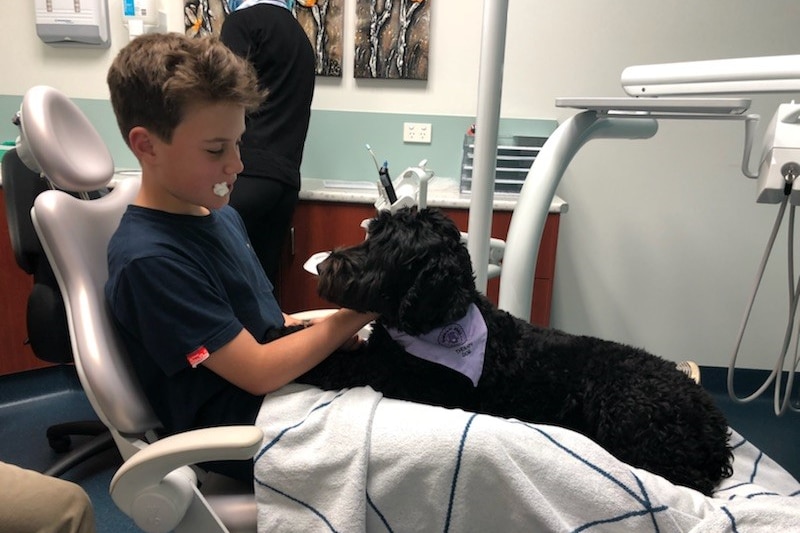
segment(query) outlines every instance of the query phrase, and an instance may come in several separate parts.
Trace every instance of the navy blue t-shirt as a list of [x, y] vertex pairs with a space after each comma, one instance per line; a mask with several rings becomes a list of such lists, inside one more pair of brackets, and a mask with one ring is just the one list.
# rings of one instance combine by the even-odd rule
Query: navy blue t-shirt
[[283, 325], [283, 316], [272, 292], [273, 288], [250, 246], [244, 226], [237, 212], [228, 205], [203, 217], [173, 214], [130, 205], [110, 242], [108, 251], [109, 277], [105, 290], [110, 309], [133, 366], [154, 411], [169, 434], [194, 428], [231, 424], [253, 424], [264, 396], [254, 396], [230, 383], [200, 364], [193, 367], [197, 354], [212, 353], [232, 340], [245, 328], [262, 343], [267, 331]]

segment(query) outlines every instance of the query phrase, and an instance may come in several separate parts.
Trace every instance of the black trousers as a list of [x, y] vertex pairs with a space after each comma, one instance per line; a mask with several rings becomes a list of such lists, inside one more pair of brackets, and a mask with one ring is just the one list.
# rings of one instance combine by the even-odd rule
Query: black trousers
[[282, 247], [291, 226], [292, 218], [298, 199], [298, 189], [271, 179], [239, 176], [231, 194], [230, 205], [236, 209], [243, 219], [252, 246], [270, 281], [276, 285]]

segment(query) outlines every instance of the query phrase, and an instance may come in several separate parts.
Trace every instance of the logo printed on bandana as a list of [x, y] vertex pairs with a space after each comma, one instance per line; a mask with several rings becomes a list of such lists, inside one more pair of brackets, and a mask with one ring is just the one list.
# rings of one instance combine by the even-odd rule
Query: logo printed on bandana
[[482, 373], [485, 353], [488, 336], [488, 331], [481, 313], [475, 304], [471, 304], [465, 316], [453, 323], [441, 328], [436, 328], [420, 336], [413, 336], [390, 327], [385, 327], [391, 338], [411, 354], [425, 360], [448, 367], [466, 376], [477, 386]]
[[443, 328], [438, 338], [438, 344], [447, 348], [452, 348], [463, 345], [467, 340], [467, 336], [463, 328], [457, 323], [453, 323]]

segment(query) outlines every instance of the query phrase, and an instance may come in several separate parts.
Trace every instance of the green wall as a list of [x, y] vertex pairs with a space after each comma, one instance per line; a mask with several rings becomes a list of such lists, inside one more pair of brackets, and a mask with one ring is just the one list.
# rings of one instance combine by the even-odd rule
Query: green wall
[[[369, 144], [380, 161], [387, 160], [392, 176], [424, 159], [428, 159], [428, 166], [438, 176], [459, 177], [463, 137], [467, 129], [474, 121], [473, 117], [318, 110], [313, 110], [305, 149], [302, 176], [312, 178], [348, 180], [375, 180], [375, 166], [364, 145]], [[110, 104], [107, 100], [75, 99], [76, 103], [84, 112], [106, 141], [118, 168], [136, 167], [137, 163], [123, 142], [116, 125]], [[558, 126], [554, 120], [525, 119], [502, 119], [500, 123], [500, 135], [524, 135], [547, 136]], [[17, 134], [17, 128], [10, 122], [20, 105], [22, 96], [0, 96], [0, 141], [13, 140]], [[432, 144], [408, 144], [402, 142], [403, 122], [426, 122], [432, 124]]]

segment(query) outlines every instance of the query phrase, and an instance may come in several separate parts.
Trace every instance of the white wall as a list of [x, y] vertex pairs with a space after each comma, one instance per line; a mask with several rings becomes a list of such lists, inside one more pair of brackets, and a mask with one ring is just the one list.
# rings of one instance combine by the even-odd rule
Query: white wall
[[[593, 141], [580, 152], [564, 178], [558, 193], [571, 204], [562, 220], [552, 325], [572, 332], [591, 334], [639, 345], [672, 359], [692, 358], [705, 365], [726, 365], [758, 262], [777, 208], [754, 204], [755, 185], [739, 173], [744, 128], [739, 123], [662, 122], [656, 138], [646, 141]], [[503, 117], [566, 119], [573, 111], [553, 108], [556, 96], [622, 96], [618, 74], [629, 64], [796, 53], [800, 5], [794, 0], [705, 0], [701, 2], [670, 0], [510, 0], [502, 109]], [[483, 2], [472, 0], [432, 0], [430, 69], [428, 83], [380, 82], [351, 79], [355, 0], [345, 0], [345, 76], [341, 79], [319, 79], [314, 109], [465, 115], [475, 114]], [[111, 1], [113, 47], [105, 51], [66, 51], [43, 46], [35, 36], [31, 0], [6, 0], [0, 30], [4, 53], [0, 94], [20, 94], [38, 82], [55, 85], [74, 97], [106, 99], [105, 72], [115, 52], [125, 42], [118, 1]], [[749, 330], [742, 366], [770, 368], [780, 343], [787, 310], [785, 252], [778, 252]], [[752, 110], [768, 121], [778, 103], [790, 97], [755, 97]], [[179, 29], [182, 24], [180, 0], [169, 0], [170, 29]]]

